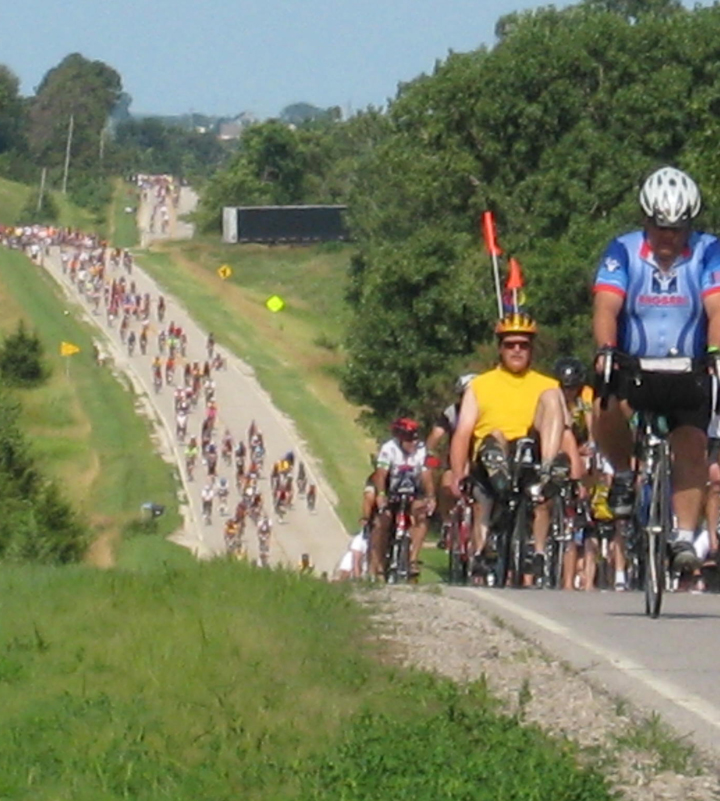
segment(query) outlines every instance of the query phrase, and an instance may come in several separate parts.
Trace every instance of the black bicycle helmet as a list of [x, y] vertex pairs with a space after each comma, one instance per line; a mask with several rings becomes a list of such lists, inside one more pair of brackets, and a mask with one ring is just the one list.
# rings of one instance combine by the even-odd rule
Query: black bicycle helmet
[[586, 378], [586, 373], [585, 368], [581, 360], [575, 357], [561, 357], [556, 361], [553, 372], [555, 377], [563, 388], [573, 388], [582, 386], [585, 382]]

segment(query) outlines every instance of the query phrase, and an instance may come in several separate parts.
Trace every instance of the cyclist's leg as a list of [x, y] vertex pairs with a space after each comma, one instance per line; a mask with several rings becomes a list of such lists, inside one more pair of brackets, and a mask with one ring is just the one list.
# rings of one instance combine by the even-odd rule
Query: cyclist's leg
[[412, 564], [418, 561], [420, 553], [427, 531], [427, 524], [426, 501], [422, 499], [414, 500], [411, 507], [411, 549], [410, 558]]
[[709, 450], [708, 487], [705, 513], [710, 543], [710, 551], [716, 553], [718, 549], [718, 540], [717, 529], [720, 518], [720, 465], [717, 458], [720, 453], [720, 440], [714, 439], [710, 441]]
[[390, 514], [385, 512], [377, 515], [371, 532], [370, 543], [370, 575], [374, 577], [382, 577], [384, 573], [390, 523], [391, 521]]
[[673, 430], [669, 436], [674, 457], [672, 475], [674, 511], [677, 517], [678, 539], [691, 542], [700, 520], [707, 476], [706, 461], [707, 437], [702, 429], [690, 425], [681, 425]]

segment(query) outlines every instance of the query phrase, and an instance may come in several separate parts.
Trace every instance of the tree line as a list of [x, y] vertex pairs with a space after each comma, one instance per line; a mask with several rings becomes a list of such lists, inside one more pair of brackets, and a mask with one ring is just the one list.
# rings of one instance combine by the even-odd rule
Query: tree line
[[505, 251], [517, 257], [526, 270], [528, 306], [540, 322], [539, 351], [546, 364], [558, 353], [589, 355], [590, 284], [599, 255], [609, 238], [641, 223], [636, 195], [643, 178], [659, 165], [672, 164], [688, 170], [698, 181], [706, 199], [701, 225], [716, 230], [720, 224], [720, 6], [686, 8], [674, 0], [587, 0], [564, 9], [550, 7], [502, 16], [496, 25], [496, 44], [466, 53], [452, 53], [429, 73], [401, 86], [386, 111], [369, 110], [344, 121], [317, 121], [293, 130], [276, 122], [255, 127], [243, 140], [229, 164], [209, 181], [202, 196], [201, 219], [206, 228], [216, 226], [223, 203], [347, 202], [355, 244], [348, 298], [354, 313], [348, 332], [344, 388], [349, 398], [366, 407], [377, 421], [403, 412], [428, 417], [446, 398], [453, 375], [492, 359], [493, 328], [497, 313], [488, 260], [480, 242], [478, 221], [483, 210], [494, 210]]
[[[68, 136], [72, 136], [67, 192], [75, 203], [91, 210], [100, 222], [107, 209], [111, 196], [110, 177], [138, 172], [167, 173], [197, 181], [213, 171], [227, 157], [227, 150], [212, 133], [202, 134], [152, 118], [134, 119], [129, 114], [130, 96], [124, 91], [120, 74], [106, 63], [72, 53], [47, 72], [31, 97], [21, 97], [18, 79], [9, 67], [0, 64], [0, 175], [35, 186], [39, 185], [41, 168], [47, 169], [47, 186], [56, 190], [62, 188]], [[37, 194], [29, 200], [23, 216], [36, 221]], [[56, 211], [48, 195], [48, 202], [40, 215], [44, 221], [51, 221]]]

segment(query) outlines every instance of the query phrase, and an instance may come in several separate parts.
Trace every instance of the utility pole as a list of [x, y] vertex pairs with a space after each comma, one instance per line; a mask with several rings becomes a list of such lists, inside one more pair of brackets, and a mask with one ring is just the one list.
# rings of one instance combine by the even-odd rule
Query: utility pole
[[63, 180], [62, 189], [63, 195], [67, 194], [67, 185], [72, 139], [74, 123], [74, 115], [71, 113], [69, 121], [66, 149]]
[[41, 212], [44, 194], [45, 189], [47, 168], [43, 166], [41, 174], [41, 179], [39, 193], [37, 207], [37, 211], [38, 215]]

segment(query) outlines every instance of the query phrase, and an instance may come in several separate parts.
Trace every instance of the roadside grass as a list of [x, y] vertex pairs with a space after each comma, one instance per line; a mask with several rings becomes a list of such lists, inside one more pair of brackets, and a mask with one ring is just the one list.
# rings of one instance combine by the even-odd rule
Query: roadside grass
[[671, 771], [685, 775], [697, 775], [699, 768], [697, 751], [691, 742], [673, 732], [657, 713], [653, 713], [638, 722], [631, 723], [627, 730], [615, 738], [619, 748], [654, 754], [656, 760], [653, 772]]
[[378, 659], [380, 643], [370, 630], [367, 611], [352, 601], [347, 588], [280, 570], [260, 570], [238, 562], [218, 561], [144, 571], [93, 571], [87, 568], [0, 567], [0, 797], [38, 801], [141, 799], [338, 799], [530, 799], [551, 798], [561, 801], [606, 801], [611, 797], [600, 775], [579, 767], [575, 748], [501, 714], [481, 683], [465, 689], [426, 674], [403, 670]]
[[[363, 483], [371, 468], [368, 457], [377, 447], [355, 420], [361, 411], [347, 402], [338, 387], [337, 372], [343, 360], [341, 344], [347, 319], [343, 298], [346, 285], [349, 249], [318, 246], [304, 248], [244, 246], [224, 246], [205, 240], [154, 245], [152, 251], [138, 253], [140, 263], [158, 282], [183, 303], [201, 326], [214, 332], [218, 342], [250, 364], [278, 407], [292, 418], [338, 496], [338, 513], [348, 529], [356, 529]], [[286, 303], [285, 310], [273, 315], [264, 305], [271, 294], [279, 294]], [[222, 281], [216, 273], [221, 264], [228, 264], [233, 271], [230, 280]]]
[[[166, 512], [148, 532], [167, 535], [180, 526], [174, 470], [152, 448], [149, 422], [136, 412], [134, 395], [107, 369], [98, 369], [92, 355], [92, 329], [70, 314], [63, 314], [68, 305], [61, 291], [47, 273], [17, 251], [0, 250], [0, 292], [4, 313], [0, 321], [0, 332], [5, 334], [14, 329], [20, 319], [37, 332], [45, 348], [46, 359], [52, 370], [50, 380], [39, 388], [17, 391], [23, 410], [21, 420], [43, 469], [58, 480], [63, 490], [88, 521], [97, 537], [108, 537], [116, 544], [122, 532], [140, 517], [140, 505], [147, 500], [165, 505]], [[71, 357], [60, 357], [58, 348], [63, 340], [80, 346], [80, 353]]]
[[131, 248], [137, 246], [139, 239], [135, 213], [126, 213], [125, 208], [136, 208], [138, 203], [138, 195], [135, 187], [120, 179], [115, 179], [113, 187], [113, 198], [108, 216], [110, 223], [110, 229], [109, 236], [112, 246], [120, 248]]
[[0, 177], [0, 224], [9, 225], [15, 224], [31, 190], [29, 186]]

